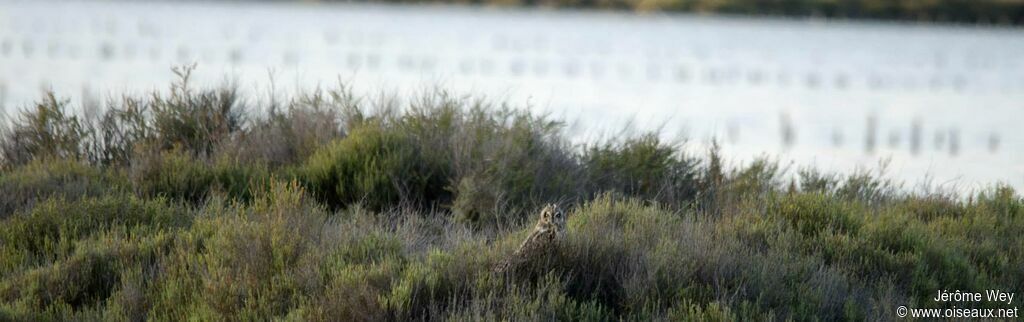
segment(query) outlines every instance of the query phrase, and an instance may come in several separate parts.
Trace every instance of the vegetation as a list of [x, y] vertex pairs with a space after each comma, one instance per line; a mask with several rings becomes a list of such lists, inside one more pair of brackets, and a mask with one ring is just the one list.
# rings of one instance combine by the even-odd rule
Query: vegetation
[[[809, 168], [790, 176], [768, 159], [729, 168], [712, 148], [705, 157], [690, 155], [649, 133], [580, 145], [569, 144], [560, 122], [530, 113], [437, 93], [404, 104], [394, 99], [366, 102], [345, 89], [312, 92], [277, 107], [242, 102], [233, 91], [190, 89], [186, 70], [169, 92], [112, 101], [97, 118], [78, 117], [54, 94], [16, 117], [0, 136], [0, 320], [405, 320], [409, 319], [610, 320], [891, 320], [896, 306], [941, 307], [966, 304], [931, 302], [936, 290], [1024, 290], [1024, 200], [1008, 186], [998, 186], [970, 195], [909, 193], [879, 176], [862, 173], [845, 176], [819, 173]], [[527, 232], [540, 204], [554, 200], [569, 209], [567, 239], [544, 257], [499, 276], [490, 268], [512, 252]]]
[[[735, 14], [801, 17], [822, 17], [837, 18], [974, 23], [1024, 25], [1024, 1], [1020, 0], [595, 0], [377, 0], [366, 0], [366, 2], [479, 4], [501, 6], [531, 6], [557, 8], [585, 8], [650, 12], [654, 11]], [[349, 0], [312, 0], [324, 2], [340, 2]]]

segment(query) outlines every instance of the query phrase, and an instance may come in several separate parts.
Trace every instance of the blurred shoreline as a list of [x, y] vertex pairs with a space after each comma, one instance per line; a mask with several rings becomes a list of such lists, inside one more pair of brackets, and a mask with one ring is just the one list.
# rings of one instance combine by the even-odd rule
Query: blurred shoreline
[[[340, 0], [230, 0], [208, 1], [180, 0], [108, 0], [116, 2], [240, 3], [290, 3], [311, 5], [324, 4], [378, 4], [422, 7], [436, 5], [509, 9], [514, 8], [526, 8], [531, 9], [612, 12], [632, 12], [644, 15], [656, 15], [670, 13], [750, 18], [817, 19], [815, 20], [921, 23], [932, 25], [971, 25], [1019, 27], [1024, 25], [1024, 0], [986, 0], [976, 1], [954, 0], [920, 1], [911, 0], [891, 1], [878, 0], [840, 1], [772, 1], [668, 0], [614, 0], [592, 1], [566, 0], [428, 0], [409, 1], [405, 0], [380, 0], [362, 1]], [[66, 0], [63, 2], [97, 2], [92, 0]]]

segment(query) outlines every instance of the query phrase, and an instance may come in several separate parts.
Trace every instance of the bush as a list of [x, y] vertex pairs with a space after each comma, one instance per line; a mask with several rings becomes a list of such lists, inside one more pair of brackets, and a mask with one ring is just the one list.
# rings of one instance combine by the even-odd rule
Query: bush
[[90, 134], [85, 153], [93, 164], [108, 166], [124, 166], [129, 165], [137, 145], [144, 144], [155, 134], [151, 124], [150, 115], [151, 107], [149, 103], [142, 99], [128, 96], [124, 96], [118, 101], [112, 101], [108, 103], [104, 111], [96, 120], [86, 123], [90, 128]]
[[109, 297], [117, 280], [118, 269], [114, 263], [116, 261], [114, 253], [87, 251], [73, 256], [66, 260], [46, 268], [33, 270], [17, 278], [6, 281], [0, 288], [0, 293], [5, 301], [19, 300], [26, 305], [35, 309], [44, 309], [55, 305], [66, 304], [72, 309], [80, 310], [84, 308], [98, 305]]
[[83, 240], [76, 251], [68, 256], [18, 274], [7, 275], [0, 285], [0, 312], [6, 311], [14, 320], [51, 320], [86, 319], [139, 319], [145, 315], [148, 305], [138, 298], [145, 285], [140, 280], [142, 274], [155, 274], [154, 265], [160, 254], [165, 253], [174, 241], [172, 236], [159, 231], [143, 237], [127, 235], [122, 233], [105, 233]]
[[505, 204], [509, 202], [505, 190], [494, 184], [497, 179], [483, 178], [479, 175], [469, 175], [461, 178], [453, 189], [457, 194], [451, 207], [454, 218], [461, 222], [472, 223], [491, 223], [499, 221], [498, 215], [511, 207]]
[[344, 130], [341, 123], [344, 115], [358, 109], [358, 102], [345, 87], [335, 91], [325, 92], [318, 90], [288, 103], [284, 110], [280, 110], [276, 105], [270, 105], [270, 109], [264, 117], [254, 116], [247, 127], [234, 139], [220, 147], [226, 153], [235, 156], [240, 160], [247, 163], [266, 163], [272, 168], [300, 163], [305, 160], [321, 147], [343, 136]]
[[6, 257], [1, 271], [5, 273], [9, 269], [26, 267], [60, 258], [75, 251], [78, 240], [87, 238], [95, 234], [116, 228], [143, 233], [187, 225], [192, 219], [179, 208], [170, 206], [163, 200], [157, 199], [146, 201], [130, 196], [106, 196], [98, 198], [88, 198], [72, 201], [56, 198], [50, 199], [38, 205], [29, 212], [12, 216], [4, 220], [4, 227], [0, 232], [1, 248], [16, 256]]
[[359, 203], [376, 210], [392, 207], [397, 204], [428, 205], [445, 199], [445, 169], [424, 158], [422, 147], [415, 145], [409, 136], [402, 132], [387, 129], [380, 125], [370, 123], [352, 129], [348, 136], [331, 144], [315, 154], [298, 171], [298, 175], [312, 192], [327, 204], [338, 207]]
[[134, 189], [139, 195], [148, 197], [161, 196], [197, 203], [207, 197], [211, 192], [224, 193], [229, 197], [241, 200], [250, 200], [253, 189], [257, 189], [270, 181], [270, 173], [263, 165], [245, 165], [227, 158], [220, 158], [210, 163], [195, 158], [180, 150], [153, 151], [148, 155], [138, 157], [129, 170]]
[[35, 161], [7, 172], [0, 173], [0, 220], [20, 210], [30, 210], [35, 204], [54, 198], [59, 199], [76, 200], [80, 198], [122, 194], [129, 190], [127, 179], [124, 175], [111, 170], [106, 170], [90, 167], [78, 161], [68, 160], [41, 161]]
[[497, 291], [476, 295], [473, 301], [468, 302], [465, 306], [452, 308], [448, 319], [457, 320], [563, 320], [598, 321], [611, 320], [611, 316], [606, 308], [597, 303], [591, 302], [580, 302], [565, 293], [565, 283], [554, 276], [548, 274], [534, 285], [524, 286], [513, 286], [507, 291]]
[[821, 194], [799, 194], [779, 197], [780, 201], [772, 206], [769, 215], [776, 216], [784, 220], [805, 237], [815, 237], [824, 232], [847, 234], [855, 234], [860, 225], [859, 219], [851, 215], [852, 211], [845, 205]]
[[77, 159], [81, 157], [87, 134], [87, 130], [78, 117], [68, 112], [68, 100], [58, 99], [54, 92], [47, 92], [41, 102], [35, 104], [34, 108], [22, 111], [19, 118], [13, 120], [13, 124], [0, 135], [0, 157], [7, 168], [26, 164], [37, 159]]
[[153, 136], [156, 146], [162, 149], [181, 149], [198, 156], [211, 156], [215, 148], [243, 128], [242, 111], [236, 89], [232, 87], [223, 87], [218, 90], [204, 90], [196, 91], [190, 87], [189, 81], [195, 65], [172, 69], [179, 78], [179, 82], [172, 85], [169, 95], [154, 95], [149, 105]]
[[[544, 203], [573, 199], [582, 194], [580, 175], [581, 169], [574, 151], [568, 145], [562, 133], [562, 124], [543, 117], [506, 109], [491, 109], [485, 106], [475, 105], [465, 110], [453, 110], [451, 134], [444, 140], [451, 142], [448, 162], [452, 167], [453, 176], [449, 182], [456, 196], [453, 211], [459, 218], [468, 222], [489, 224], [519, 220], [529, 211]], [[448, 124], [429, 118], [421, 118], [414, 121], [424, 124]]]
[[1005, 185], [999, 185], [989, 190], [979, 193], [977, 197], [978, 205], [984, 207], [984, 209], [1003, 218], [1016, 219], [1024, 215], [1024, 199], [1020, 198], [1014, 189]]
[[385, 320], [393, 317], [380, 301], [391, 280], [396, 276], [395, 267], [389, 260], [378, 264], [357, 265], [347, 266], [333, 276], [327, 283], [322, 297], [318, 298], [310, 307], [303, 310], [303, 318], [312, 321], [348, 320], [352, 321], [359, 320], [365, 321], [376, 320]]
[[284, 317], [293, 311], [304, 301], [303, 294], [311, 294], [317, 289], [319, 270], [306, 275], [310, 259], [322, 258], [318, 247], [321, 231], [327, 217], [324, 210], [310, 202], [301, 188], [295, 183], [273, 182], [247, 205], [216, 198], [199, 210], [194, 223], [187, 231], [183, 231], [170, 252], [159, 261], [163, 271], [152, 281], [146, 294], [147, 300], [153, 303], [151, 311], [155, 316], [185, 319], [207, 319]]
[[424, 157], [446, 169], [446, 187], [453, 195], [454, 201], [444, 203], [460, 221], [474, 224], [491, 224], [522, 220], [526, 210], [543, 203], [574, 198], [582, 194], [580, 175], [582, 171], [575, 150], [569, 145], [563, 134], [563, 124], [545, 117], [503, 107], [492, 106], [482, 101], [455, 98], [441, 91], [425, 95], [410, 104], [407, 110], [398, 115], [392, 109], [380, 116], [393, 128], [409, 135], [417, 145], [427, 147]]
[[698, 160], [681, 154], [677, 146], [662, 143], [655, 133], [649, 133], [636, 137], [629, 137], [619, 141], [611, 141], [589, 147], [583, 157], [591, 192], [617, 191], [626, 195], [658, 200], [670, 205], [689, 206], [695, 199], [698, 187]]

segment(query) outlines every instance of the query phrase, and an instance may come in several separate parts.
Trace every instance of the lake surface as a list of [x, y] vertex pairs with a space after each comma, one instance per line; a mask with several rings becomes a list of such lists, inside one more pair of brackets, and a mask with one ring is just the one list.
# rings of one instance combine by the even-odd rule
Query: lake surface
[[668, 138], [688, 138], [687, 148], [699, 151], [716, 138], [734, 164], [769, 155], [794, 169], [809, 165], [846, 173], [858, 168], [877, 169], [881, 161], [888, 162], [888, 176], [905, 181], [908, 189], [926, 181], [943, 188], [974, 189], [999, 181], [1024, 187], [1024, 29], [665, 15], [647, 15], [430, 6], [329, 5], [265, 3], [60, 2], [0, 1], [0, 105], [8, 115], [32, 102], [47, 87], [74, 99], [166, 88], [173, 77], [169, 67], [197, 61], [197, 82], [210, 85], [232, 79], [244, 89], [266, 94], [272, 79], [278, 94], [346, 82], [362, 93], [410, 93], [437, 87], [546, 112], [577, 122], [573, 135], [581, 140], [614, 135], [627, 124], [639, 130], [658, 128]]

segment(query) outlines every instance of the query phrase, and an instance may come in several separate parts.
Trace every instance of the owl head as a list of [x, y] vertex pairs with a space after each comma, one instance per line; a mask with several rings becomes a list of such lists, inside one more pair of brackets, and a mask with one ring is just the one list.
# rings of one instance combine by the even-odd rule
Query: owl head
[[540, 219], [542, 223], [549, 223], [555, 226], [560, 230], [564, 230], [566, 223], [566, 213], [556, 204], [548, 204], [541, 210], [541, 219]]

